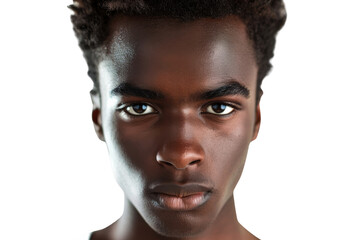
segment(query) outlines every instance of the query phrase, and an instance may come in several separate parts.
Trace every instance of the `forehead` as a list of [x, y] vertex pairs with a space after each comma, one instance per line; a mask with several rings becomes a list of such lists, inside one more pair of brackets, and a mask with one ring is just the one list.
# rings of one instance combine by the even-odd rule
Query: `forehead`
[[117, 75], [116, 80], [112, 79], [110, 85], [117, 84], [122, 81], [136, 81], [136, 84], [145, 87], [151, 82], [166, 78], [191, 82], [196, 81], [216, 82], [220, 79], [234, 78], [250, 87], [255, 84], [257, 68], [254, 51], [252, 44], [247, 35], [245, 25], [237, 16], [229, 16], [224, 18], [214, 19], [207, 18], [184, 22], [175, 19], [115, 16], [109, 23], [109, 36], [105, 45], [104, 61], [98, 66], [102, 69]]

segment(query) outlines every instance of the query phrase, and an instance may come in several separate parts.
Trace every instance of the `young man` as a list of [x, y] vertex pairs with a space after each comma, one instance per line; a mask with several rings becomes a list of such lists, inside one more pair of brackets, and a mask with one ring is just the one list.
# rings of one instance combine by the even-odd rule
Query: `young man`
[[276, 34], [285, 22], [286, 15], [282, 1], [278, 0], [255, 1], [243, 0], [214, 1], [204, 0], [179, 1], [173, 0], [154, 1], [150, 0], [97, 1], [93, 0], [79, 0], [69, 7], [74, 10], [72, 22], [89, 67], [89, 75], [95, 83], [91, 94], [93, 105], [92, 118], [98, 138], [106, 142], [116, 178], [125, 195], [125, 204], [123, 216], [109, 227], [93, 233], [91, 239], [148, 239], [191, 239], [195, 240], [230, 239], [257, 239], [237, 222], [234, 202], [233, 191], [241, 175], [250, 142], [256, 138], [260, 123], [260, 113], [259, 102], [262, 94], [261, 83], [271, 67], [269, 61], [273, 55]]

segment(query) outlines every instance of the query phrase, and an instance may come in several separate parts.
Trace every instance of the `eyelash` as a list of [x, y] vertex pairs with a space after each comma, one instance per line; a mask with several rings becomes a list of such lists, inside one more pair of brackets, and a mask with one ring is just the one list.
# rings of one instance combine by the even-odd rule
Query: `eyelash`
[[[118, 108], [116, 109], [123, 112], [127, 114], [128, 117], [136, 118], [137, 117], [147, 116], [147, 115], [159, 113], [159, 111], [157, 111], [155, 107], [154, 108], [151, 104], [144, 102], [138, 102], [134, 103], [124, 104]], [[205, 106], [201, 108], [206, 110], [200, 112], [203, 114], [209, 114], [214, 115], [220, 117], [225, 117], [230, 115], [236, 111], [240, 110], [240, 107], [230, 103], [218, 101], [219, 102], [212, 102], [205, 105]], [[224, 114], [220, 113], [215, 113], [214, 108], [210, 109], [213, 105], [221, 105], [225, 106], [224, 112], [228, 107], [232, 108], [232, 110]], [[141, 113], [140, 114], [136, 114], [136, 109], [135, 111], [133, 107], [141, 105], [146, 106], [146, 109], [142, 109], [145, 111], [145, 114]], [[146, 112], [149, 108], [151, 112], [146, 113]], [[207, 109], [211, 110], [213, 112], [206, 111]]]
[[221, 105], [225, 106], [225, 110], [228, 106], [229, 107], [233, 109], [227, 113], [223, 114], [222, 113], [222, 112], [218, 114], [212, 109], [211, 109], [213, 112], [204, 111], [200, 113], [206, 114], [210, 114], [221, 117], [225, 117], [230, 115], [236, 111], [240, 110], [240, 107], [230, 103], [226, 102], [218, 101], [219, 102], [214, 102], [208, 103], [205, 107], [206, 110], [212, 106], [217, 105]]
[[[158, 113], [158, 111], [150, 104], [144, 102], [140, 102], [138, 103], [124, 104], [117, 109], [124, 112], [128, 115], [132, 117], [135, 117], [146, 116], [146, 115]], [[146, 109], [143, 109], [145, 113], [146, 114], [139, 113], [141, 114], [136, 114], [136, 110], [134, 110], [135, 105], [136, 106], [141, 106], [139, 105], [146, 106]], [[147, 110], [148, 112], [148, 109], [152, 109], [154, 111], [146, 113]], [[132, 110], [130, 109], [129, 111], [129, 108], [132, 108]], [[133, 113], [130, 112], [132, 111]]]

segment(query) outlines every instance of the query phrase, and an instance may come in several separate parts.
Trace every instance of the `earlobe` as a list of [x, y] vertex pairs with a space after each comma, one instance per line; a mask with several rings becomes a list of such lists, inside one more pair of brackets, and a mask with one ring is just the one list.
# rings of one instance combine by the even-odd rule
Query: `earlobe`
[[261, 120], [260, 104], [258, 102], [256, 109], [255, 115], [256, 115], [255, 117], [255, 121], [253, 133], [252, 141], [256, 139], [257, 138], [260, 126]]

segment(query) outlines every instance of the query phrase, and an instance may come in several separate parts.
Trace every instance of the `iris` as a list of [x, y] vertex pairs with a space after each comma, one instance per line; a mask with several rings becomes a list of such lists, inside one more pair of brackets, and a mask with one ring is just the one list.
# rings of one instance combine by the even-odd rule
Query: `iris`
[[146, 110], [148, 106], [145, 104], [137, 104], [132, 106], [133, 110], [137, 113], [144, 113]]
[[226, 109], [227, 105], [218, 103], [216, 104], [212, 104], [211, 106], [212, 110], [216, 113], [221, 113]]

